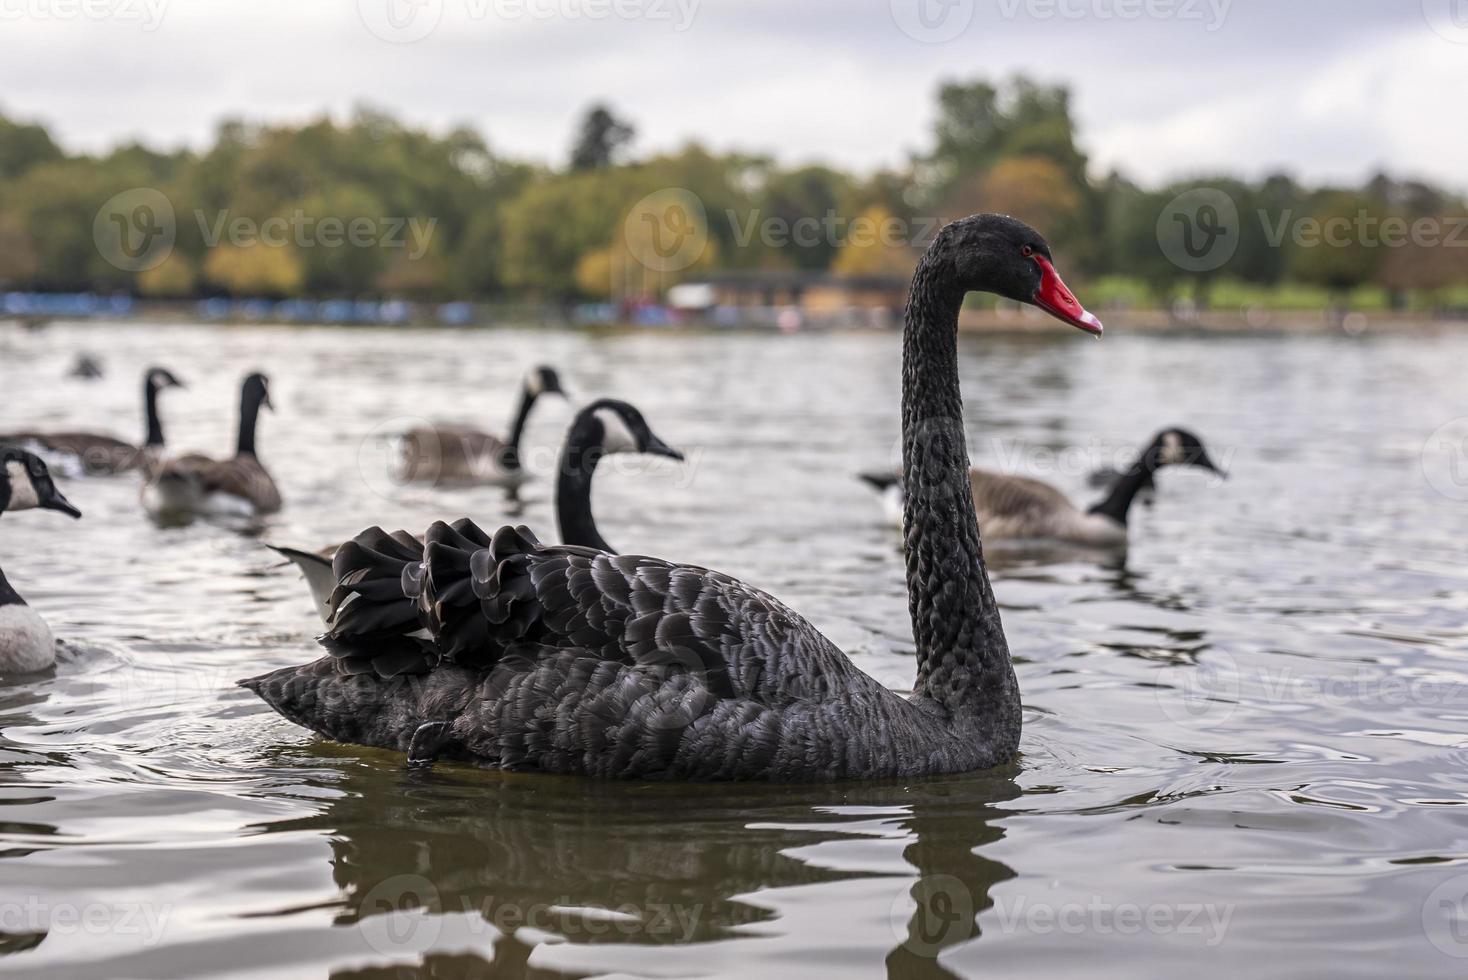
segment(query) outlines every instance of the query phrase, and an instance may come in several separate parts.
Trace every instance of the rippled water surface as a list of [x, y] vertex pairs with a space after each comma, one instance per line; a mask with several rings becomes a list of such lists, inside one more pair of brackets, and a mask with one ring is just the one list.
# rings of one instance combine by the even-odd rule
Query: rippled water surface
[[[559, 366], [575, 397], [626, 396], [689, 462], [608, 466], [597, 479], [598, 520], [614, 546], [721, 568], [781, 595], [894, 690], [911, 686], [914, 668], [897, 536], [854, 472], [891, 465], [898, 432], [898, 337], [890, 335], [776, 337], [57, 325], [36, 334], [0, 327], [0, 423], [140, 430], [140, 370], [161, 362], [190, 383], [163, 405], [171, 446], [222, 451], [232, 444], [237, 379], [252, 367], [270, 372], [277, 412], [263, 420], [260, 451], [286, 493], [288, 507], [257, 536], [208, 525], [160, 530], [144, 520], [130, 479], [66, 483], [85, 521], [27, 512], [0, 521], [3, 569], [68, 644], [55, 673], [0, 683], [0, 974], [66, 977], [536, 976], [1461, 977], [1468, 968], [1468, 567], [1468, 467], [1434, 431], [1468, 414], [1468, 337], [1148, 339], [1116, 326], [1103, 344], [1058, 329], [1041, 340], [966, 338], [961, 362], [975, 459], [1041, 476], [1086, 499], [1085, 471], [1135, 448], [1167, 423], [1196, 428], [1233, 478], [1166, 471], [1154, 507], [1134, 509], [1130, 554], [992, 553], [993, 572], [1026, 703], [1022, 758], [1003, 771], [927, 781], [813, 788], [621, 785], [445, 766], [407, 773], [400, 755], [329, 744], [278, 718], [233, 680], [315, 657], [318, 622], [296, 573], [279, 567], [261, 540], [315, 547], [375, 523], [420, 530], [437, 517], [523, 521], [553, 539], [549, 481], [531, 483], [514, 508], [496, 490], [400, 491], [383, 476], [383, 435], [415, 418], [460, 418], [503, 429], [523, 369], [540, 360]], [[548, 401], [530, 420], [531, 465], [548, 470], [571, 409]], [[63, 378], [80, 349], [103, 355], [109, 374], [98, 383]]]

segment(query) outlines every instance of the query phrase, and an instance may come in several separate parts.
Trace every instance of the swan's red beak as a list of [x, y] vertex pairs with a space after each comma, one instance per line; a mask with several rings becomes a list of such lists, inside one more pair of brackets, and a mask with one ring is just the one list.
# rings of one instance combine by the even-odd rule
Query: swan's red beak
[[1041, 283], [1033, 298], [1034, 304], [1060, 320], [1099, 337], [1103, 332], [1102, 322], [1083, 307], [1064, 283], [1048, 258], [1035, 253], [1032, 257], [1042, 270]]

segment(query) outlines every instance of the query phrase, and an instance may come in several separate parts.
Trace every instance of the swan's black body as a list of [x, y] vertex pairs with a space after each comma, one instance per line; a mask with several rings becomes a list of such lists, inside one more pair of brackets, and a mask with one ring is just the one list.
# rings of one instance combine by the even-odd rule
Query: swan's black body
[[1036, 232], [1014, 219], [979, 215], [946, 227], [923, 257], [913, 280], [904, 340], [903, 410], [908, 588], [919, 663], [913, 696], [899, 697], [862, 672], [808, 622], [773, 597], [727, 575], [694, 566], [569, 546], [541, 546], [526, 528], [501, 527], [491, 538], [468, 521], [430, 527], [422, 546], [408, 534], [369, 529], [337, 553], [326, 659], [242, 681], [286, 717], [331, 738], [408, 752], [415, 762], [440, 755], [503, 768], [626, 778], [808, 781], [949, 773], [989, 767], [1014, 756], [1022, 723], [1018, 686], [984, 563], [968, 476], [956, 358], [956, 318], [965, 291], [983, 288], [1026, 301], [1040, 289], [1040, 270], [1028, 257], [1049, 252]]

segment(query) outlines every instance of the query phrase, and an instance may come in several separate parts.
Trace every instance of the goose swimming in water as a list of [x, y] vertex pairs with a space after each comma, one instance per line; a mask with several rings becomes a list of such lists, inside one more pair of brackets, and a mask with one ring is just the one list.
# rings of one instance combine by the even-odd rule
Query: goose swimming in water
[[0, 442], [25, 448], [42, 455], [62, 475], [74, 476], [93, 475], [109, 475], [140, 470], [147, 472], [162, 459], [165, 443], [164, 434], [158, 410], [159, 393], [165, 389], [186, 387], [169, 370], [154, 366], [145, 373], [143, 395], [146, 430], [145, 443], [140, 446], [103, 434], [76, 431], [51, 433], [27, 431], [0, 434]]
[[331, 739], [407, 752], [410, 765], [441, 756], [506, 769], [645, 779], [798, 781], [913, 776], [983, 769], [1013, 758], [1019, 742], [1022, 704], [996, 601], [988, 579], [971, 492], [957, 360], [957, 320], [966, 292], [979, 289], [1038, 306], [1063, 321], [1099, 335], [1102, 326], [1064, 287], [1041, 235], [1014, 218], [981, 214], [947, 225], [927, 248], [914, 274], [905, 317], [902, 380], [903, 455], [907, 497], [905, 561], [917, 659], [917, 681], [910, 698], [892, 692], [858, 668], [810, 623], [769, 594], [714, 570], [641, 556], [617, 556], [585, 547], [543, 545], [524, 527], [503, 527], [489, 535], [468, 521], [432, 525], [421, 548], [412, 538], [369, 529], [338, 551], [325, 658], [276, 670], [241, 682], [285, 717]]
[[[51, 667], [55, 662], [56, 644], [48, 624], [17, 594], [0, 569], [0, 676], [40, 671]], [[44, 462], [33, 453], [12, 446], [0, 446], [0, 513], [30, 509], [49, 509], [80, 519], [81, 513], [58, 490]]]
[[[662, 456], [682, 461], [683, 454], [665, 443], [650, 428], [639, 410], [625, 401], [603, 398], [580, 409], [570, 426], [559, 464], [556, 497], [557, 520], [562, 542], [615, 554], [614, 549], [603, 539], [592, 516], [591, 501], [592, 478], [602, 457], [613, 454], [634, 453]], [[269, 546], [301, 570], [321, 619], [329, 618], [329, 598], [336, 585], [332, 559], [340, 547], [339, 543], [314, 552], [285, 547]], [[414, 538], [415, 546], [422, 547], [421, 540]]]
[[520, 445], [531, 410], [541, 395], [567, 396], [553, 367], [539, 366], [528, 372], [522, 384], [519, 403], [507, 439], [466, 426], [438, 424], [413, 428], [403, 435], [397, 444], [398, 474], [403, 481], [438, 485], [492, 485], [516, 487], [526, 479]]
[[[990, 542], [1047, 541], [1102, 547], [1126, 545], [1129, 509], [1138, 495], [1151, 492], [1156, 472], [1165, 466], [1192, 465], [1224, 477], [1197, 436], [1183, 429], [1169, 429], [1157, 434], [1132, 465], [1110, 484], [1110, 492], [1101, 502], [1082, 512], [1061, 491], [1043, 481], [974, 468], [969, 473], [971, 489], [982, 533]], [[860, 478], [883, 494], [883, 504], [890, 518], [893, 507], [902, 508], [903, 490], [897, 474], [863, 473]]]
[[258, 458], [256, 432], [260, 408], [271, 408], [268, 379], [261, 373], [246, 376], [241, 389], [239, 423], [236, 452], [232, 458], [221, 460], [198, 454], [189, 454], [161, 463], [153, 472], [142, 493], [143, 506], [150, 516], [160, 521], [185, 520], [200, 516], [254, 518], [281, 510], [282, 499], [274, 480]]

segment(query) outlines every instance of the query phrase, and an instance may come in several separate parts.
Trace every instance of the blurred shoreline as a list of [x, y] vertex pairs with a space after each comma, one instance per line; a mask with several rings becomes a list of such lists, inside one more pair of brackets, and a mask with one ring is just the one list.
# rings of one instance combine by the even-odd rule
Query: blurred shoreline
[[[385, 319], [376, 305], [342, 301], [320, 304], [333, 316], [279, 316], [273, 305], [252, 308], [247, 305], [206, 311], [197, 303], [135, 303], [122, 310], [103, 307], [94, 311], [40, 315], [0, 314], [0, 325], [11, 324], [41, 333], [51, 325], [105, 326], [143, 322], [162, 326], [187, 325], [372, 328], [377, 329], [442, 329], [506, 328], [584, 331], [602, 333], [775, 333], [798, 334], [899, 333], [901, 316], [886, 316], [878, 322], [858, 313], [820, 318], [782, 319], [782, 310], [770, 309], [767, 315], [727, 323], [708, 316], [660, 319], [655, 322], [619, 317], [588, 317], [554, 305], [514, 304], [454, 304], [452, 309], [404, 307]], [[1097, 314], [1114, 331], [1154, 334], [1289, 335], [1434, 334], [1468, 329], [1468, 317], [1462, 314], [1376, 311], [1325, 311], [1211, 310], [1181, 314], [1160, 309], [1102, 309]], [[1049, 317], [1032, 310], [964, 310], [958, 326], [962, 334], [1025, 335], [1050, 331], [1054, 324]]]

